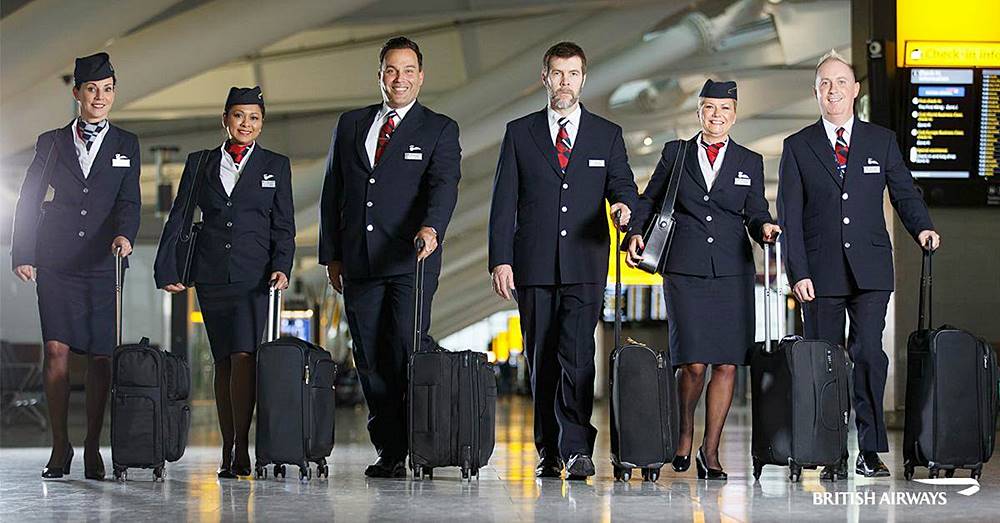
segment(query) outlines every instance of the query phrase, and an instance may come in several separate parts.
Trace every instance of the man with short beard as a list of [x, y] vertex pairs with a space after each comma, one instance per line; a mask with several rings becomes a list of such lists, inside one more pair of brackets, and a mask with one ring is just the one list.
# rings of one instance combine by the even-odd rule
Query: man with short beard
[[[844, 345], [845, 313], [851, 320], [847, 347], [853, 361], [853, 406], [856, 412], [859, 451], [855, 472], [866, 477], [887, 477], [890, 473], [877, 454], [889, 451], [882, 405], [889, 361], [881, 346], [889, 297], [894, 287], [892, 248], [884, 219], [883, 194], [888, 187], [890, 200], [906, 230], [924, 248], [935, 249], [941, 244], [924, 203], [904, 162], [893, 131], [856, 119], [853, 104], [861, 88], [849, 63], [833, 50], [821, 58], [816, 69], [814, 89], [822, 119], [785, 139], [779, 171], [778, 210], [782, 228], [789, 282], [794, 282], [793, 293], [803, 305], [805, 337]], [[823, 470], [820, 478], [828, 480], [847, 477], [846, 459]]]
[[570, 479], [583, 479], [595, 473], [592, 457], [597, 430], [590, 424], [595, 376], [595, 328], [602, 310], [609, 258], [609, 239], [605, 201], [610, 202], [612, 215], [620, 212], [620, 227], [626, 226], [638, 197], [620, 127], [587, 111], [578, 101], [586, 79], [586, 54], [577, 44], [561, 41], [544, 54], [541, 80], [548, 96], [548, 107], [508, 123], [503, 141], [495, 181], [489, 225], [489, 265], [495, 293], [507, 300], [517, 299], [534, 401], [534, 437], [540, 460], [535, 472], [538, 477], [561, 477], [564, 462]]

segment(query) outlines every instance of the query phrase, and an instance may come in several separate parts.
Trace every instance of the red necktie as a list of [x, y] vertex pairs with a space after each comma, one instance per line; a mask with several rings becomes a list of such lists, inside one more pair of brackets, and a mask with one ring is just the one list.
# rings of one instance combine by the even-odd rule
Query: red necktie
[[226, 145], [226, 150], [230, 155], [236, 165], [239, 165], [242, 161], [246, 154], [249, 149], [249, 145], [242, 145], [230, 142]]
[[570, 121], [564, 117], [559, 119], [558, 123], [560, 127], [557, 134], [555, 146], [557, 151], [557, 155], [560, 167], [564, 174], [568, 165], [572, 149], [566, 125]]
[[377, 145], [374, 157], [374, 165], [378, 164], [391, 136], [395, 129], [395, 124], [394, 120], [398, 114], [393, 110], [386, 115], [386, 120], [379, 132], [378, 137]]
[[848, 160], [849, 148], [844, 136], [845, 129], [841, 127], [836, 130], [837, 138], [835, 148], [834, 147], [836, 160], [838, 167], [838, 172], [841, 178], [844, 178]]
[[711, 144], [708, 144], [703, 141], [702, 140], [701, 145], [705, 148], [707, 157], [711, 166], [714, 167], [714, 162], [717, 158], [723, 146], [725, 145], [724, 142], [720, 142]]

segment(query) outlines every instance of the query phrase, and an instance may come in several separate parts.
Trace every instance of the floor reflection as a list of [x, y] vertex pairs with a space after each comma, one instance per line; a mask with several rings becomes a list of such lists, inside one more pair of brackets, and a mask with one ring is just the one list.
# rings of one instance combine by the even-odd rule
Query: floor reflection
[[[681, 475], [666, 468], [657, 483], [643, 483], [636, 473], [630, 483], [613, 482], [606, 438], [600, 437], [597, 454], [598, 476], [586, 482], [535, 479], [533, 473], [535, 462], [530, 404], [522, 398], [504, 398], [498, 408], [497, 445], [489, 466], [481, 470], [479, 481], [463, 482], [457, 469], [438, 469], [433, 480], [366, 480], [361, 471], [375, 457], [364, 430], [364, 409], [338, 410], [337, 440], [329, 479], [303, 483], [296, 480], [217, 480], [214, 472], [218, 461], [217, 436], [209, 405], [197, 405], [193, 444], [180, 462], [167, 465], [167, 481], [155, 484], [149, 471], [131, 470], [128, 484], [82, 480], [82, 452], [78, 452], [70, 479], [43, 483], [38, 474], [48, 455], [44, 440], [35, 429], [5, 428], [2, 441], [36, 442], [34, 446], [0, 448], [0, 520], [181, 520], [218, 521], [326, 520], [367, 521], [390, 520], [536, 521], [569, 520], [573, 521], [668, 520], [699, 522], [802, 520], [895, 521], [936, 520], [959, 516], [966, 520], [993, 520], [1000, 507], [1000, 466], [986, 466], [981, 492], [967, 497], [956, 493], [963, 488], [903, 481], [899, 456], [890, 453], [887, 460], [895, 476], [889, 480], [852, 479], [834, 484], [818, 482], [818, 471], [805, 471], [802, 483], [790, 484], [782, 467], [766, 467], [759, 483], [752, 480], [749, 460], [749, 415], [744, 408], [732, 412], [720, 454], [730, 477], [728, 483], [695, 480], [694, 468]], [[818, 503], [824, 493], [858, 493], [857, 499], [880, 499], [884, 493], [911, 492], [947, 493], [947, 505]], [[607, 427], [606, 411], [598, 409], [595, 421], [599, 427]], [[898, 447], [901, 434], [892, 433], [893, 444]], [[110, 466], [110, 449], [103, 452]]]

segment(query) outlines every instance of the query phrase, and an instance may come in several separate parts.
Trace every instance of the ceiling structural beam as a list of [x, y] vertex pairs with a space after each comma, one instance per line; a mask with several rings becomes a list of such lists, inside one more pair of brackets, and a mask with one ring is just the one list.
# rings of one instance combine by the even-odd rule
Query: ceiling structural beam
[[[3, 73], [0, 77], [0, 101], [13, 103], [22, 97], [25, 90], [47, 79], [58, 86], [63, 86], [61, 76], [72, 74], [74, 58], [97, 52], [111, 41], [166, 9], [178, 0], [147, 0], [140, 2], [128, 0], [108, 0], [97, 2], [54, 0], [34, 0], [0, 21], [0, 61], [3, 65]], [[68, 101], [62, 106], [69, 107]]]
[[[291, 10], [286, 3], [267, 0], [215, 0], [117, 40], [107, 47], [122, 82], [116, 101], [120, 106], [278, 41], [285, 37], [330, 21], [368, 4], [373, 0], [299, 0]], [[39, 132], [62, 125], [69, 120], [67, 87], [60, 81], [44, 81], [31, 88], [30, 95], [5, 108], [4, 118], [0, 122], [0, 158], [30, 146]], [[234, 12], [253, 12], [256, 19], [268, 21], [247, 29], [244, 18], [230, 16]]]

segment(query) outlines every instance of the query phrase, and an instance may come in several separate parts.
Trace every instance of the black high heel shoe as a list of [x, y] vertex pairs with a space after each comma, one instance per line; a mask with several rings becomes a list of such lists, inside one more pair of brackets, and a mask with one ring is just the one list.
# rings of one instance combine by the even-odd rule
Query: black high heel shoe
[[674, 471], [679, 472], [684, 472], [688, 470], [690, 466], [691, 460], [690, 452], [688, 455], [684, 456], [677, 455], [673, 458], [672, 465]]
[[237, 462], [236, 452], [234, 449], [234, 456], [232, 462], [231, 468], [231, 472], [235, 477], [248, 476], [252, 475], [252, 468], [250, 459], [247, 453], [247, 462], [245, 465]]
[[229, 457], [221, 462], [217, 471], [217, 477], [221, 479], [233, 479], [237, 478], [237, 475], [233, 473], [232, 467], [233, 459], [233, 454], [232, 449], [229, 453]]
[[52, 467], [44, 466], [41, 476], [45, 479], [57, 479], [70, 474], [71, 466], [74, 454], [73, 446], [68, 446], [66, 454], [66, 457], [62, 466]]
[[85, 479], [91, 480], [104, 481], [106, 474], [103, 458], [98, 450], [97, 452], [97, 460], [98, 458], [97, 466], [93, 468], [88, 467], [86, 457], [88, 454], [85, 449]]
[[700, 448], [696, 456], [697, 475], [699, 479], [720, 480], [724, 481], [728, 479], [727, 473], [722, 469], [714, 469], [707, 467], [707, 461], [704, 455], [702, 448]]

